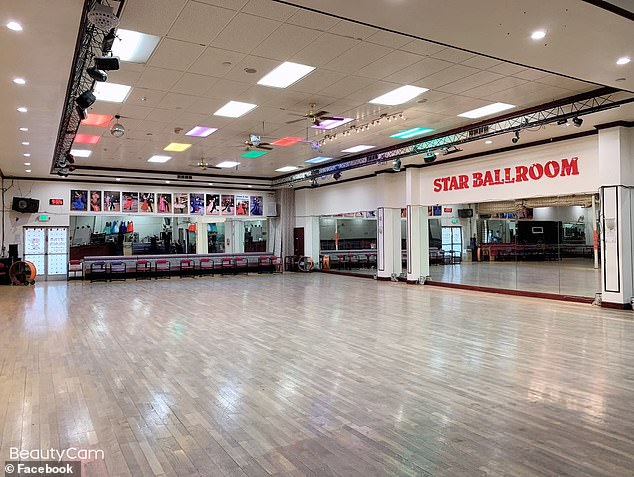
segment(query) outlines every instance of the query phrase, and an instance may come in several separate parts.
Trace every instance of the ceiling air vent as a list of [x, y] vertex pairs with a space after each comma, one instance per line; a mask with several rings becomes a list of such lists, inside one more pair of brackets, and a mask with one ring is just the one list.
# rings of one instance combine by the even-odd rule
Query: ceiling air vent
[[191, 180], [192, 179], [192, 175], [183, 175], [179, 174], [178, 176], [177, 174], [177, 179], [187, 180]]
[[472, 129], [468, 131], [468, 137], [471, 138], [480, 136], [489, 133], [489, 127], [490, 126], [487, 125]]

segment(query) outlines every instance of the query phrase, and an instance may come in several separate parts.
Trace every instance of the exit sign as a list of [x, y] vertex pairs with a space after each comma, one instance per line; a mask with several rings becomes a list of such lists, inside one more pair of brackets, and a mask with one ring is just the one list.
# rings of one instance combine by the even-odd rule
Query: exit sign
[[49, 205], [61, 206], [64, 202], [64, 200], [60, 198], [52, 198], [50, 199], [49, 200]]

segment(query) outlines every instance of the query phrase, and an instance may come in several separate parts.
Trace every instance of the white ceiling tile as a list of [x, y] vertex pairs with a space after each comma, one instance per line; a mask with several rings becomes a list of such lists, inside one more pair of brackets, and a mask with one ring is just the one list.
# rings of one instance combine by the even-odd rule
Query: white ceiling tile
[[360, 69], [388, 54], [391, 50], [390, 48], [378, 45], [359, 44], [342, 54], [325, 65], [326, 69], [350, 73], [356, 73]]
[[180, 78], [183, 74], [182, 72], [178, 71], [152, 67], [147, 67], [137, 82], [137, 86], [142, 88], [166, 91], [169, 91]]
[[558, 98], [564, 97], [570, 94], [569, 90], [533, 82], [528, 82], [523, 84], [491, 95], [490, 99], [496, 101], [519, 105], [526, 107], [530, 106], [537, 102], [542, 103], [552, 101]]
[[339, 56], [359, 43], [359, 41], [328, 33], [324, 33], [309, 45], [293, 56], [292, 61], [304, 64], [310, 64], [312, 66], [321, 67], [330, 61]]
[[150, 114], [152, 112], [152, 108], [144, 107], [131, 104], [124, 103], [119, 110], [119, 114], [123, 117], [143, 120], [147, 118]]
[[172, 92], [193, 95], [203, 95], [213, 87], [213, 86], [219, 79], [204, 75], [200, 75], [189, 73], [185, 73], [171, 89]]
[[226, 103], [230, 100], [240, 101], [240, 94], [250, 88], [251, 84], [220, 79], [213, 86], [204, 96], [211, 98], [224, 99]]
[[[246, 83], [255, 84], [265, 75], [275, 68], [280, 65], [280, 61], [249, 55], [244, 58], [231, 69], [224, 77], [223, 79], [239, 81]], [[257, 73], [248, 73], [244, 70], [248, 68], [257, 70]]]
[[157, 106], [166, 94], [165, 92], [156, 90], [137, 87], [134, 87], [131, 91], [126, 100], [125, 105], [136, 106], [140, 106], [144, 108], [153, 108]]
[[279, 3], [272, 2], [269, 0], [250, 0], [242, 9], [243, 12], [258, 16], [280, 21], [285, 21], [295, 14], [300, 9]]
[[375, 82], [375, 80], [368, 78], [356, 76], [347, 76], [333, 84], [329, 87], [327, 91], [329, 95], [339, 98], [345, 98], [359, 89], [366, 87]]
[[423, 110], [431, 112], [441, 113], [449, 115], [457, 115], [489, 104], [488, 101], [456, 95], [452, 95], [442, 100], [431, 103], [428, 103], [418, 108], [419, 110]]
[[289, 87], [290, 89], [308, 93], [317, 92], [326, 90], [334, 83], [340, 80], [346, 76], [344, 73], [328, 70], [323, 68], [319, 68]]
[[503, 77], [487, 84], [464, 91], [463, 94], [467, 96], [479, 98], [487, 98], [492, 94], [512, 88], [526, 83], [526, 81], [515, 77]]
[[196, 1], [210, 5], [220, 6], [221, 7], [238, 11], [246, 4], [248, 0], [196, 0]]
[[479, 55], [476, 55], [462, 62], [463, 65], [485, 70], [494, 66], [498, 65], [502, 63], [500, 60], [495, 59]]
[[167, 38], [164, 38], [152, 55], [148, 64], [152, 66], [181, 71], [186, 71], [203, 52], [206, 48], [200, 45]]
[[503, 76], [489, 71], [479, 71], [476, 73], [438, 88], [438, 90], [449, 93], [458, 94], [475, 87], [487, 84], [504, 78]]
[[[167, 93], [158, 105], [158, 108], [165, 109], [188, 110], [192, 110], [194, 104], [198, 98], [194, 96], [186, 95], [178, 93]], [[200, 112], [199, 110], [194, 112]]]
[[474, 74], [480, 71], [474, 68], [467, 67], [462, 65], [453, 65], [451, 67], [425, 77], [418, 81], [417, 85], [421, 85], [429, 89], [433, 89], [438, 87]]
[[330, 32], [339, 35], [360, 40], [366, 39], [378, 31], [376, 28], [371, 27], [356, 23], [345, 20], [339, 22], [329, 29]]
[[473, 58], [475, 55], [472, 53], [466, 52], [458, 49], [452, 48], [447, 48], [433, 54], [432, 56], [439, 59], [455, 63], [460, 63], [464, 62], [469, 59]]
[[[209, 114], [198, 113], [192, 112], [186, 112], [177, 117], [177, 121], [179, 125], [185, 129], [184, 133], [185, 132], [195, 126], [200, 125], [210, 127], [215, 127], [212, 122], [209, 118]], [[199, 101], [203, 98], [199, 98], [198, 101]], [[198, 105], [198, 102], [195, 104]]]
[[505, 75], [513, 75], [520, 72], [525, 69], [525, 67], [509, 63], [504, 62], [490, 68], [489, 67], [489, 71]]
[[439, 52], [446, 48], [445, 46], [430, 42], [424, 40], [416, 39], [399, 48], [402, 50], [414, 53], [423, 56], [429, 56]]
[[555, 86], [577, 92], [584, 91], [588, 91], [595, 88], [587, 83], [577, 80], [553, 74], [552, 74], [536, 80], [539, 83], [546, 84], [551, 86]]
[[282, 24], [279, 22], [251, 15], [240, 13], [225, 27], [213, 41], [212, 45], [216, 47], [244, 53], [249, 53]]
[[411, 38], [406, 36], [391, 32], [382, 30], [378, 30], [373, 34], [367, 37], [365, 41], [393, 48], [399, 48], [411, 42]]
[[398, 50], [394, 50], [376, 61], [360, 69], [357, 74], [361, 76], [366, 76], [371, 78], [382, 79], [407, 67], [417, 63], [420, 59], [418, 55], [411, 53]]
[[183, 10], [170, 29], [168, 35], [169, 37], [190, 42], [204, 45], [208, 45], [213, 39], [230, 21], [236, 15], [236, 11], [214, 6], [190, 1]]
[[124, 11], [122, 17], [120, 28], [161, 36], [166, 34], [175, 18], [185, 5], [188, 0], [134, 0], [136, 1], [126, 2]]
[[154, 108], [150, 116], [152, 120], [157, 122], [174, 123], [176, 119], [182, 112], [182, 111], [174, 109], [164, 109]]
[[525, 80], [531, 81], [535, 81], [548, 76], [549, 73], [539, 70], [527, 68], [512, 75]]
[[[189, 72], [218, 77], [223, 77], [232, 69], [234, 65], [240, 62], [246, 55], [232, 51], [212, 47], [208, 47], [192, 66], [189, 68]], [[223, 65], [223, 62], [227, 62], [232, 63], [229, 65]]]
[[205, 114], [209, 117], [211, 117], [215, 111], [216, 111], [226, 103], [223, 99], [196, 97], [194, 102], [187, 109], [187, 111], [201, 114]]
[[120, 69], [116, 70], [108, 71], [108, 81], [118, 84], [122, 84], [134, 86], [140, 77], [145, 65], [126, 62], [121, 61], [120, 64]]
[[341, 21], [330, 16], [306, 10], [300, 9], [285, 22], [296, 25], [321, 31], [327, 31]]
[[412, 84], [418, 80], [440, 71], [450, 68], [453, 64], [445, 61], [432, 58], [426, 58], [395, 73], [384, 78], [385, 80], [403, 84]]
[[313, 42], [320, 34], [318, 31], [289, 24], [283, 24], [259, 45], [253, 50], [252, 54], [260, 56], [284, 61], [291, 57], [298, 52]]
[[368, 102], [372, 99], [382, 95], [395, 89], [400, 85], [392, 83], [381, 81], [377, 81], [367, 86], [357, 89], [351, 93], [346, 97], [349, 99], [356, 100], [364, 102]]

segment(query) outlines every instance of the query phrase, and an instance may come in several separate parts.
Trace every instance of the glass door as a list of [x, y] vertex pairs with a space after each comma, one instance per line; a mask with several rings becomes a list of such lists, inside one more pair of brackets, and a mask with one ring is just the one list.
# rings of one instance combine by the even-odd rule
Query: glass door
[[462, 227], [458, 226], [451, 226], [449, 227], [442, 227], [442, 249], [446, 252], [452, 253], [456, 256], [462, 256]]
[[50, 279], [66, 279], [68, 260], [68, 227], [24, 227], [24, 260], [31, 262], [35, 265], [38, 277], [45, 280]]
[[45, 277], [46, 273], [45, 265], [46, 267], [46, 231], [45, 227], [24, 227], [24, 260], [31, 262], [35, 265], [36, 269], [37, 275], [41, 277]]

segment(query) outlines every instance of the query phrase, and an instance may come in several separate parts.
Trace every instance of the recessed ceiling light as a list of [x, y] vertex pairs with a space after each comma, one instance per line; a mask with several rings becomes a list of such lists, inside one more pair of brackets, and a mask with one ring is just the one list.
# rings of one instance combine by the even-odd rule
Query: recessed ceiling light
[[24, 162], [25, 167], [26, 166], [30, 166], [32, 164], [29, 162]]
[[341, 152], [348, 153], [352, 153], [359, 152], [374, 148], [376, 146], [366, 145], [359, 145], [341, 151]]
[[112, 54], [119, 57], [123, 61], [142, 63], [146, 63], [160, 40], [159, 36], [150, 35], [134, 31], [122, 29], [117, 29], [116, 38], [112, 47]]
[[211, 182], [209, 183], [207, 184], [211, 186], [215, 185]]
[[27, 173], [31, 173], [31, 169], [26, 169], [25, 172]]
[[172, 159], [172, 157], [170, 156], [158, 155], [154, 155], [148, 159], [147, 162], [154, 163], [164, 163]]
[[32, 155], [29, 153], [24, 153], [23, 156], [25, 157], [29, 157]]
[[215, 112], [214, 115], [219, 116], [230, 117], [235, 118], [240, 117], [257, 107], [257, 105], [253, 104], [234, 101], [230, 101]]
[[284, 137], [279, 139], [272, 143], [270, 144], [277, 146], [290, 146], [297, 143], [301, 141], [305, 138], [297, 137]]
[[192, 146], [192, 144], [182, 143], [175, 143], [175, 142], [167, 145], [163, 150], [169, 152], [182, 152], [188, 149]]
[[170, 184], [172, 182], [169, 180], [165, 180], [166, 185], [167, 184]]
[[18, 106], [17, 111], [25, 113], [29, 111], [28, 110], [26, 107], [19, 107]]
[[531, 38], [534, 40], [538, 40], [543, 38], [546, 36], [546, 32], [542, 30], [537, 30], [533, 32], [532, 31]]
[[288, 172], [293, 171], [299, 169], [299, 167], [295, 166], [285, 166], [274, 170], [277, 172]]
[[268, 151], [260, 151], [252, 150], [241, 154], [241, 157], [248, 158], [257, 158], [262, 156], [268, 154]]
[[117, 181], [121, 181], [121, 179], [119, 178], [114, 179]]
[[319, 125], [314, 125], [310, 127], [314, 129], [329, 130], [338, 127], [354, 120], [353, 118], [342, 118], [340, 119], [330, 119], [320, 120]]
[[91, 156], [92, 152], [92, 150], [82, 149], [71, 149], [71, 155], [78, 157], [86, 158]]
[[486, 139], [485, 144], [489, 145], [493, 143], [493, 141], [491, 140], [487, 140]]
[[332, 157], [318, 156], [319, 157], [312, 158], [305, 161], [307, 163], [315, 164], [331, 160], [333, 159]]
[[22, 142], [21, 144], [26, 146], [30, 145], [30, 142]]
[[216, 131], [217, 131], [217, 128], [211, 128], [203, 126], [196, 126], [189, 131], [184, 135], [198, 137], [207, 137]]
[[459, 114], [458, 116], [473, 119], [482, 117], [496, 113], [509, 109], [516, 107], [517, 106], [509, 104], [503, 103], [494, 103], [489, 105]]
[[387, 105], [396, 105], [408, 102], [428, 90], [429, 89], [408, 85], [406, 85], [393, 90], [370, 101], [369, 103]]
[[249, 188], [250, 188], [254, 187], [251, 185], [246, 186]]
[[631, 59], [628, 57], [621, 57], [616, 61], [617, 65], [624, 65], [630, 63]]
[[100, 114], [88, 113], [86, 119], [82, 120], [81, 124], [86, 126], [107, 127], [112, 120], [114, 116], [112, 115]]
[[225, 168], [230, 168], [238, 166], [240, 164], [239, 162], [229, 161], [225, 161], [216, 165], [216, 167]]
[[15, 84], [22, 85], [26, 84], [26, 80], [22, 78], [14, 78], [13, 81]]
[[23, 132], [28, 132], [29, 130], [29, 128], [24, 127], [20, 127], [19, 130]]
[[278, 66], [258, 81], [258, 85], [280, 88], [285, 88], [291, 85], [315, 70], [315, 67], [289, 62], [284, 62]]
[[96, 100], [100, 101], [121, 103], [125, 101], [131, 89], [131, 86], [113, 83], [97, 82], [95, 86], [94, 93]]
[[402, 131], [389, 137], [393, 138], [402, 139], [406, 139], [414, 137], [434, 131], [432, 130], [434, 129], [419, 127], [414, 128]]
[[6, 24], [7, 29], [8, 28], [14, 31], [22, 31], [23, 29], [20, 23], [13, 21], [11, 21]]
[[96, 135], [91, 135], [79, 133], [75, 135], [74, 142], [76, 144], [96, 144], [100, 141], [100, 136]]

